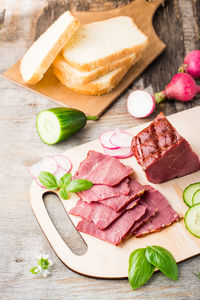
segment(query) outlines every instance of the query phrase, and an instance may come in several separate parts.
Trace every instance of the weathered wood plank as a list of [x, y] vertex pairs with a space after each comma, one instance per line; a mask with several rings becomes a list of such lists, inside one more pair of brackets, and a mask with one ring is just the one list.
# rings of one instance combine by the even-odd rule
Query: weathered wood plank
[[[67, 269], [55, 256], [34, 218], [28, 200], [28, 193], [31, 180], [27, 175], [27, 167], [45, 156], [60, 153], [72, 147], [96, 138], [102, 131], [119, 126], [123, 128], [128, 128], [147, 121], [133, 119], [127, 114], [126, 103], [127, 95], [132, 89], [152, 85], [154, 89], [161, 89], [168, 82], [180, 63], [185, 53], [185, 39], [189, 37], [189, 32], [185, 33], [186, 27], [191, 28], [190, 19], [194, 17], [197, 35], [199, 36], [200, 28], [200, 1], [191, 0], [173, 1], [168, 0], [165, 8], [160, 8], [154, 19], [155, 27], [161, 38], [167, 42], [169, 49], [145, 72], [144, 77], [140, 77], [109, 109], [98, 122], [89, 122], [85, 128], [67, 141], [51, 147], [44, 144], [40, 141], [35, 128], [35, 118], [38, 112], [55, 106], [55, 104], [40, 96], [31, 93], [0, 78], [0, 149], [1, 153], [0, 162], [2, 171], [0, 175], [0, 193], [1, 197], [0, 206], [0, 270], [1, 274], [0, 285], [0, 299], [7, 299], [95, 299], [180, 299], [199, 299], [199, 279], [192, 273], [200, 271], [200, 265], [199, 256], [179, 265], [180, 277], [176, 284], [158, 272], [147, 285], [136, 291], [132, 291], [127, 280], [99, 280], [82, 277]], [[42, 0], [38, 1], [30, 0], [3, 0], [0, 5], [0, 11], [5, 10], [5, 16], [1, 18], [0, 37], [0, 71], [2, 72], [22, 56], [26, 49], [63, 9], [73, 6], [80, 10], [108, 9], [131, 1], [123, 0], [115, 1], [91, 0], [86, 1]], [[46, 279], [35, 279], [29, 271], [34, 264], [33, 252], [34, 248], [40, 248], [51, 254], [55, 264], [53, 268], [52, 276]], [[64, 239], [69, 240], [73, 243], [71, 236], [75, 236], [66, 220], [66, 216], [61, 212], [53, 196], [49, 196], [49, 210]], [[171, 101], [170, 104], [163, 104], [162, 108], [168, 115], [178, 109]], [[182, 12], [189, 6], [188, 2], [193, 3], [193, 9], [188, 11], [186, 17]], [[174, 35], [170, 41], [170, 35], [177, 29], [180, 35], [176, 42]], [[167, 24], [172, 33], [162, 31], [163, 24]], [[181, 18], [176, 20], [174, 10], [176, 6]], [[81, 246], [75, 238], [74, 245], [76, 249], [81, 250]], [[196, 99], [191, 105], [200, 105], [200, 100]], [[161, 69], [160, 78], [155, 74]], [[199, 37], [195, 43], [199, 46]], [[181, 30], [184, 22], [185, 29]]]

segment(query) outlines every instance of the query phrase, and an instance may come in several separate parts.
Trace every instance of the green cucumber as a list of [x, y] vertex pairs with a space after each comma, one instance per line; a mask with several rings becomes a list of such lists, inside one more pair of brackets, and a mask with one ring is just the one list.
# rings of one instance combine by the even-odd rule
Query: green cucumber
[[193, 205], [200, 203], [200, 189], [198, 190], [193, 194], [193, 198], [192, 199]]
[[194, 207], [189, 208], [185, 216], [185, 225], [189, 232], [195, 236], [200, 238], [200, 203], [193, 206]]
[[192, 199], [195, 192], [199, 189], [200, 189], [200, 182], [199, 182], [192, 184], [185, 188], [184, 192], [183, 193], [183, 199], [187, 206], [192, 207], [193, 205]]
[[53, 108], [48, 110], [42, 111], [37, 115], [36, 123], [36, 127], [41, 140], [45, 143], [50, 145], [55, 144], [59, 142], [68, 138], [75, 133], [85, 126], [88, 120], [96, 120], [97, 118], [96, 116], [92, 116], [88, 117], [82, 112], [78, 110], [70, 108], [59, 107]]

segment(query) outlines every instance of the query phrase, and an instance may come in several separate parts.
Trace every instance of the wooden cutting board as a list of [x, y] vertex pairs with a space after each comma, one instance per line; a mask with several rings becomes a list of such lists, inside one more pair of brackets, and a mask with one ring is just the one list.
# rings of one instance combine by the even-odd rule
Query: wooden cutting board
[[[45, 190], [41, 188], [33, 181], [30, 190], [30, 200], [33, 211], [44, 233], [55, 252], [63, 263], [72, 270], [81, 274], [94, 277], [107, 278], [123, 278], [128, 276], [128, 261], [130, 253], [135, 249], [149, 245], [159, 245], [166, 248], [173, 253], [177, 262], [187, 259], [200, 253], [200, 239], [191, 235], [186, 229], [183, 220], [174, 224], [160, 232], [150, 234], [145, 237], [139, 238], [132, 237], [117, 247], [93, 237], [83, 233], [81, 235], [88, 247], [87, 251], [83, 256], [74, 255], [62, 239], [51, 221], [43, 201], [43, 197]], [[168, 119], [177, 130], [188, 140], [191, 145], [193, 150], [200, 156], [200, 140], [199, 136], [200, 128], [200, 107], [196, 107], [189, 110], [172, 115]], [[152, 185], [157, 189], [165, 196], [176, 211], [183, 217], [187, 208], [182, 199], [182, 190], [191, 183], [200, 181], [200, 170], [194, 173], [162, 184]], [[73, 165], [72, 174], [76, 171], [81, 161], [85, 158], [88, 151], [93, 150], [103, 152], [99, 140], [95, 140], [67, 151], [64, 154], [72, 160]], [[124, 164], [129, 165], [134, 169], [136, 179], [143, 184], [149, 184], [142, 169], [137, 163], [135, 157], [121, 160]], [[69, 200], [61, 201], [67, 212], [74, 206], [78, 198], [75, 194]], [[128, 131], [135, 135], [141, 130], [149, 124], [147, 124], [133, 128]], [[68, 215], [75, 226], [80, 218], [71, 215]]]
[[47, 97], [51, 100], [61, 105], [78, 109], [89, 115], [95, 115], [100, 116], [114, 101], [147, 67], [165, 48], [165, 44], [159, 39], [154, 30], [152, 23], [152, 19], [155, 12], [158, 7], [164, 0], [154, 0], [150, 1], [142, 0], [135, 0], [129, 4], [113, 10], [90, 12], [81, 12], [73, 11], [73, 13], [80, 21], [83, 24], [110, 18], [121, 15], [124, 15], [132, 17], [138, 26], [149, 38], [149, 44], [139, 62], [130, 69], [128, 73], [115, 90], [109, 93], [101, 96], [90, 96], [78, 94], [73, 92], [61, 84], [54, 75], [51, 68], [46, 73], [43, 79], [37, 84], [33, 86], [33, 85], [24, 84], [19, 71], [19, 67], [20, 61], [19, 61], [6, 71], [3, 75], [6, 78], [22, 86]]

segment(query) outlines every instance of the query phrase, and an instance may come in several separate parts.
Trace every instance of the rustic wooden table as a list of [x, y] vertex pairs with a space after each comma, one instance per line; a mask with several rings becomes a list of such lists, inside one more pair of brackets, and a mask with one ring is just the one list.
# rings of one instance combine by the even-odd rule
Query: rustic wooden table
[[[167, 44], [167, 48], [164, 52], [130, 87], [107, 111], [98, 122], [91, 122], [80, 132], [66, 141], [54, 146], [48, 146], [41, 142], [36, 132], [35, 125], [35, 118], [38, 112], [55, 106], [55, 104], [41, 96], [34, 94], [3, 79], [0, 80], [0, 122], [0, 144], [1, 154], [0, 193], [1, 197], [0, 206], [0, 299], [133, 299], [196, 299], [200, 299], [199, 289], [200, 281], [193, 273], [200, 271], [200, 265], [199, 256], [179, 264], [179, 281], [175, 283], [158, 273], [143, 287], [136, 291], [132, 291], [127, 280], [100, 280], [83, 277], [67, 269], [56, 257], [40, 229], [31, 210], [28, 198], [28, 193], [31, 179], [27, 174], [27, 167], [36, 162], [44, 156], [62, 153], [65, 150], [98, 137], [102, 131], [120, 126], [122, 128], [129, 128], [148, 120], [135, 120], [128, 115], [126, 107], [127, 94], [131, 89], [148, 87], [149, 91], [162, 89], [176, 71], [186, 53], [200, 47], [199, 39], [200, 21], [200, 0], [177, 0], [175, 1], [166, 1], [165, 6], [159, 8], [154, 19], [155, 29], [162, 40]], [[0, 5], [0, 73], [4, 71], [20, 58], [31, 44], [63, 11], [74, 7], [80, 10], [86, 10], [107, 9], [126, 4], [128, 0], [109, 1], [97, 0], [72, 1], [64, 0], [1, 0]], [[50, 194], [44, 201], [55, 224], [64, 239], [74, 251], [80, 253], [84, 249], [56, 197]], [[35, 278], [29, 271], [35, 262], [33, 252], [41, 249], [50, 254], [54, 262], [51, 276], [47, 278]], [[168, 115], [200, 104], [200, 97], [187, 104], [171, 101], [161, 104], [149, 119], [153, 118], [161, 110]]]

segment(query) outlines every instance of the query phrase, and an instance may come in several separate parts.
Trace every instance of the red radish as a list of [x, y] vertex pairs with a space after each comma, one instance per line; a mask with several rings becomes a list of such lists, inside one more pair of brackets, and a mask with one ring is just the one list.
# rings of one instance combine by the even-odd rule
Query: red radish
[[155, 101], [153, 97], [148, 92], [141, 90], [137, 90], [135, 91], [134, 91], [128, 96], [127, 105], [128, 110], [131, 115], [136, 118], [144, 118], [148, 116], [154, 111], [155, 107]]
[[59, 181], [62, 176], [67, 173], [69, 172], [67, 172], [62, 168], [58, 167], [58, 168], [55, 174], [54, 174], [58, 181]]
[[64, 170], [66, 174], [67, 173], [70, 172], [72, 168], [72, 164], [70, 159], [67, 157], [63, 155], [56, 155], [51, 157], [57, 162], [58, 167]]
[[126, 132], [122, 131], [118, 129], [119, 130], [116, 130], [113, 134], [110, 139], [110, 142], [115, 146], [121, 147], [123, 148], [130, 147], [132, 142], [133, 136], [130, 134]]
[[105, 153], [111, 156], [118, 158], [127, 158], [133, 155], [133, 153], [130, 147], [126, 147], [128, 148], [111, 149], [103, 148]]
[[55, 174], [58, 168], [58, 166], [55, 160], [51, 157], [47, 157], [32, 166], [28, 169], [29, 174], [35, 179], [36, 177], [37, 179], [41, 171], [46, 171]]
[[106, 131], [101, 134], [99, 138], [100, 141], [103, 147], [110, 149], [116, 149], [120, 147], [114, 145], [110, 142], [111, 136], [116, 132], [113, 130], [109, 130], [111, 131]]
[[159, 103], [166, 99], [171, 99], [178, 100], [184, 102], [190, 101], [194, 98], [196, 94], [200, 92], [200, 86], [198, 86], [194, 80], [189, 74], [185, 73], [178, 73], [172, 78], [171, 82], [167, 85], [163, 91], [156, 93], [155, 92], [155, 97], [156, 103]]
[[34, 178], [35, 181], [40, 187], [45, 189], [45, 188], [40, 182], [38, 178]]
[[198, 79], [200, 78], [200, 50], [195, 50], [190, 52], [185, 56], [183, 65], [179, 68], [179, 72], [181, 73], [185, 72], [191, 75], [193, 78]]

